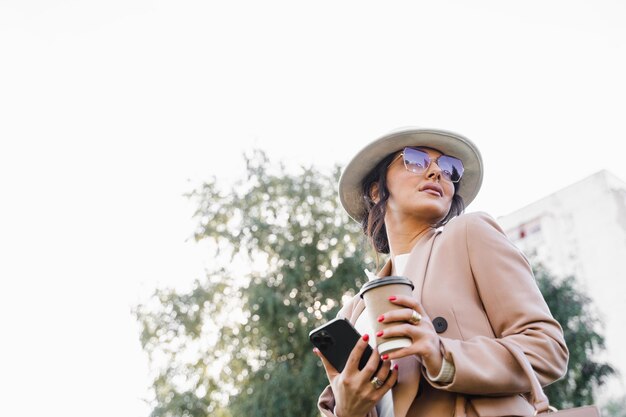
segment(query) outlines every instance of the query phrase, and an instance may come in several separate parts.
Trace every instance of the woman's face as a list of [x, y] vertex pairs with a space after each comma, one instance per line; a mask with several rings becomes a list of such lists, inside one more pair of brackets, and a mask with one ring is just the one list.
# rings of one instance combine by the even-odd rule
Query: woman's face
[[387, 187], [390, 193], [387, 203], [386, 215], [401, 221], [405, 216], [416, 217], [431, 224], [435, 224], [446, 216], [450, 209], [454, 190], [454, 184], [443, 176], [441, 170], [434, 160], [443, 154], [439, 151], [427, 148], [418, 148], [428, 154], [432, 162], [426, 171], [421, 174], [417, 174], [409, 171], [405, 168], [403, 158], [397, 156], [401, 152], [396, 153], [396, 159], [389, 165], [387, 173]]

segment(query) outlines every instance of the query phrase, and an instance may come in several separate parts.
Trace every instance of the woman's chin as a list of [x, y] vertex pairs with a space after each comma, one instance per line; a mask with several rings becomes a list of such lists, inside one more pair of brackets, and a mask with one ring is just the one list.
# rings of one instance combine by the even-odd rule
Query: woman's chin
[[417, 214], [422, 218], [429, 219], [432, 224], [437, 223], [444, 218], [449, 211], [450, 207], [444, 207], [439, 204], [422, 204], [415, 208], [413, 212]]
[[[422, 223], [433, 225], [438, 223], [446, 217], [447, 211], [438, 210], [434, 209], [425, 209], [423, 208], [419, 210], [414, 210], [408, 211], [403, 213], [398, 216], [392, 216], [401, 222], [409, 219], [407, 218], [412, 218]], [[388, 221], [389, 219], [385, 220]]]

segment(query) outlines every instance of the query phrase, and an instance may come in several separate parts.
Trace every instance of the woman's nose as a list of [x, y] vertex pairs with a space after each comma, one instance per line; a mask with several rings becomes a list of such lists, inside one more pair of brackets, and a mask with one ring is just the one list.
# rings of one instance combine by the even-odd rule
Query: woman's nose
[[426, 177], [432, 179], [441, 180], [442, 172], [442, 171], [436, 162], [432, 161], [429, 166]]

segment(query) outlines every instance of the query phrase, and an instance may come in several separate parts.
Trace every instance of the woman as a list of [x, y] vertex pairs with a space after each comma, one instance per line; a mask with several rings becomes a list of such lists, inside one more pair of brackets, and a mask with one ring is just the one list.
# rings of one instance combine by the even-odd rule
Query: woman
[[460, 135], [440, 130], [408, 128], [384, 136], [363, 148], [346, 167], [339, 182], [340, 199], [348, 214], [360, 223], [377, 252], [391, 255], [377, 276], [405, 275], [415, 284], [414, 297], [398, 296], [389, 299], [401, 308], [379, 317], [379, 321], [395, 324], [378, 337], [406, 336], [412, 340], [411, 345], [382, 356], [383, 364], [375, 375], [379, 354], [372, 355], [366, 367], [359, 371], [356, 365], [367, 343], [375, 340], [365, 318], [363, 301], [357, 294], [337, 315], [349, 319], [364, 336], [356, 345], [343, 372], [339, 374], [317, 350], [331, 383], [320, 396], [319, 407], [325, 416], [350, 417], [420, 417], [532, 415], [534, 410], [523, 394], [530, 391], [530, 382], [507, 348], [501, 342], [512, 343], [523, 351], [544, 386], [565, 375], [568, 357], [561, 327], [553, 318], [536, 284], [528, 261], [508, 239], [494, 220], [484, 213], [460, 214], [477, 194], [482, 182], [483, 166], [479, 151], [472, 142]]

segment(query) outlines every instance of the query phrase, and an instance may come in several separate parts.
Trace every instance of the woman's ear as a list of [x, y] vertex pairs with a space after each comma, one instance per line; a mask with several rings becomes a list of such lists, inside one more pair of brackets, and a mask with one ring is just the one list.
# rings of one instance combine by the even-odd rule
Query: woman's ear
[[369, 197], [374, 203], [378, 203], [380, 199], [379, 196], [379, 190], [378, 183], [374, 183], [370, 188]]

